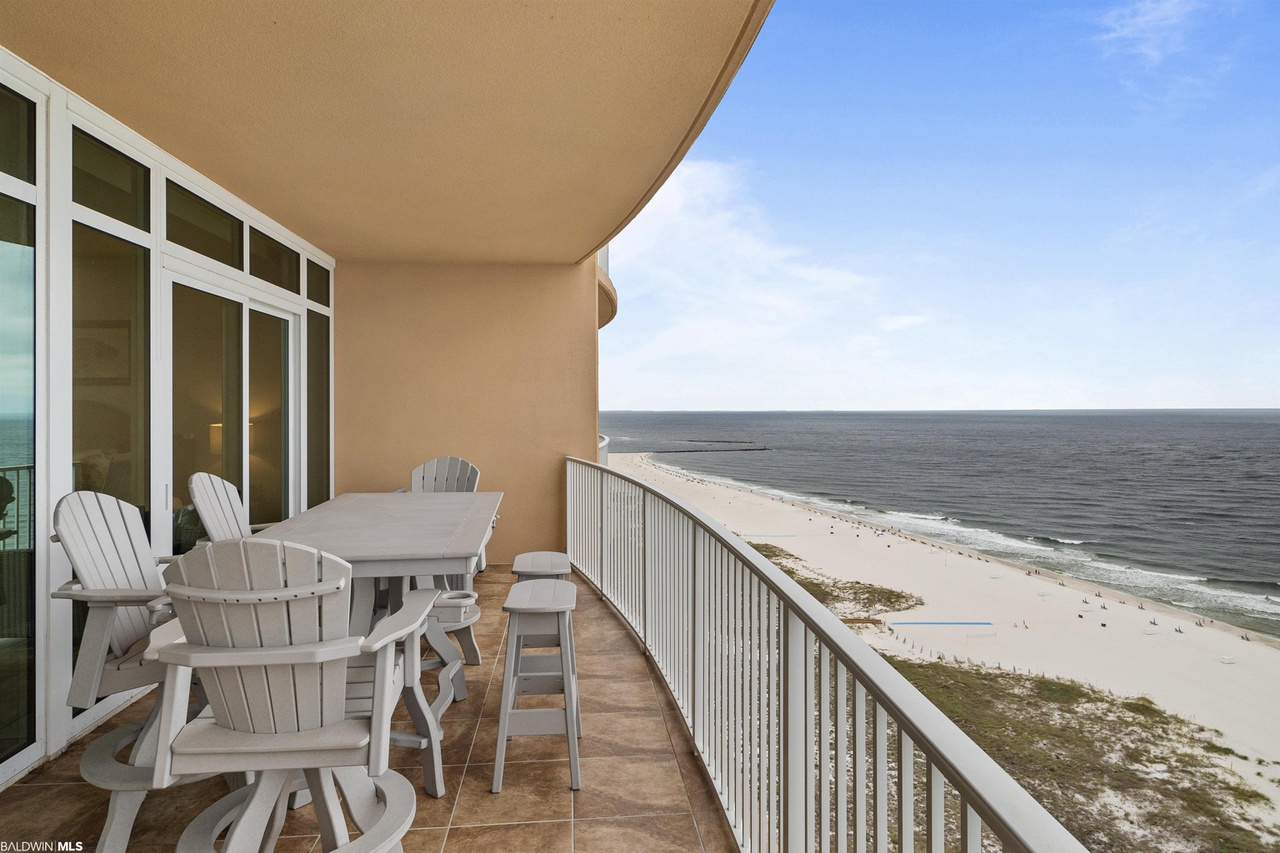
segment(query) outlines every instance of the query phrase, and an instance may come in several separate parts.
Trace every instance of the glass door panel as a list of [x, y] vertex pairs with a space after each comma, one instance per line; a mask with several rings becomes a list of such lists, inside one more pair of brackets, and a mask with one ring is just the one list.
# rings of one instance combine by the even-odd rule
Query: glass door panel
[[149, 304], [150, 266], [148, 249], [75, 222], [73, 226], [73, 252], [72, 433], [75, 489], [103, 492], [140, 507], [145, 524], [150, 523], [150, 413]]
[[330, 317], [314, 311], [307, 311], [307, 508], [330, 500]]
[[173, 469], [174, 517], [173, 546], [175, 554], [186, 553], [204, 533], [190, 500], [188, 482], [191, 475], [202, 471], [214, 474], [243, 489], [244, 458], [243, 423], [243, 373], [242, 304], [180, 284], [173, 285]]
[[0, 452], [0, 763], [36, 741], [35, 579], [34, 518], [35, 299], [35, 208], [31, 205], [0, 194]]
[[250, 309], [249, 332], [249, 516], [252, 524], [278, 522], [288, 517], [290, 489], [289, 450], [289, 322], [285, 319]]

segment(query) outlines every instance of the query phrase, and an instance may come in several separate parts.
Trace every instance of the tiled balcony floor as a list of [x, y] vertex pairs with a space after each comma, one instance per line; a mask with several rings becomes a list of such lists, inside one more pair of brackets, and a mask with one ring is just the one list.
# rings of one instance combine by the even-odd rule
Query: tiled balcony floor
[[[563, 737], [522, 737], [509, 742], [502, 794], [490, 794], [501, 681], [501, 651], [506, 619], [501, 607], [512, 579], [508, 567], [495, 565], [476, 579], [483, 616], [476, 629], [485, 663], [466, 668], [469, 698], [453, 706], [444, 716], [446, 797], [435, 800], [421, 791], [422, 776], [417, 751], [392, 748], [392, 764], [419, 788], [417, 814], [403, 844], [406, 853], [452, 851], [731, 851], [737, 849], [719, 806], [685, 732], [659, 677], [651, 671], [639, 644], [617, 616], [581, 580], [574, 626], [579, 666], [584, 735], [580, 742], [582, 790], [570, 791], [566, 743]], [[79, 759], [92, 734], [0, 794], [0, 841], [79, 841], [92, 850], [105, 818], [108, 794], [81, 781]], [[219, 778], [149, 794], [134, 828], [131, 852], [173, 851], [183, 829], [200, 810], [227, 790]], [[309, 806], [291, 812], [277, 850], [292, 853], [319, 850], [313, 809]], [[152, 701], [149, 695], [104, 725], [108, 728], [146, 713]], [[434, 673], [424, 677], [428, 697], [434, 696]], [[401, 708], [394, 726], [412, 728]]]

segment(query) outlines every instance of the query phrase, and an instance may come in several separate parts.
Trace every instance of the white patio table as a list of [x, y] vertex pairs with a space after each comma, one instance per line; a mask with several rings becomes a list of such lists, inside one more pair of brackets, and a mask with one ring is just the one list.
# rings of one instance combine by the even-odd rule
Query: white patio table
[[[373, 614], [377, 580], [389, 579], [392, 609], [413, 577], [432, 576], [438, 579], [437, 586], [444, 589], [443, 576], [469, 574], [475, 567], [492, 532], [502, 492], [465, 493], [346, 493], [259, 532], [255, 536], [305, 544], [350, 562], [353, 570], [351, 633], [362, 636], [368, 633]], [[425, 639], [446, 665], [462, 658], [436, 620], [430, 620]], [[453, 678], [455, 699], [466, 699], [465, 678], [460, 671]]]

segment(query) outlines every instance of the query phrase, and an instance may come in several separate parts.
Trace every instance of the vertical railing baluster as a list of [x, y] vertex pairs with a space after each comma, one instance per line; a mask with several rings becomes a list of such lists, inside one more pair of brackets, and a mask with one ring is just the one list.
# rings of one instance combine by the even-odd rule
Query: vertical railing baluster
[[873, 724], [873, 784], [875, 853], [887, 853], [888, 847], [888, 716], [886, 710], [878, 700], [873, 700], [874, 705]]
[[832, 743], [830, 733], [831, 711], [831, 676], [830, 653], [824, 645], [819, 644], [819, 688], [818, 692], [819, 708], [818, 720], [819, 730], [819, 766], [818, 783], [819, 811], [819, 847], [822, 853], [831, 853], [831, 809], [832, 805], [831, 786]]
[[928, 853], [945, 853], [945, 779], [941, 770], [934, 762], [928, 761], [926, 765], [926, 836]]
[[782, 772], [785, 782], [785, 803], [784, 807], [785, 837], [784, 849], [788, 851], [800, 851], [804, 849], [808, 819], [805, 812], [806, 763], [803, 759], [806, 746], [805, 720], [806, 716], [804, 683], [805, 661], [805, 627], [799, 616], [783, 605], [783, 619], [785, 624], [784, 713], [785, 736], [782, 757]]
[[836, 670], [835, 725], [835, 771], [836, 849], [837, 853], [847, 853], [848, 845], [849, 823], [848, 819], [849, 803], [848, 793], [849, 785], [849, 743], [848, 734], [850, 719], [848, 688], [849, 674], [843, 663], [837, 662]]
[[898, 835], [899, 851], [914, 851], [914, 745], [907, 733], [899, 725], [898, 730]]
[[960, 804], [961, 853], [981, 853], [982, 822], [977, 813], [962, 796]]
[[816, 789], [818, 782], [815, 766], [817, 758], [816, 727], [816, 704], [815, 687], [816, 671], [814, 655], [814, 640], [812, 632], [806, 627], [804, 638], [804, 664], [805, 750], [803, 755], [806, 781], [806, 851], [816, 850], [815, 839], [816, 822], [818, 818]]
[[867, 724], [867, 696], [865, 687], [855, 675], [854, 688], [854, 706], [851, 713], [853, 720], [853, 748], [854, 754], [852, 787], [854, 794], [855, 853], [867, 853], [867, 841], [869, 833], [868, 819], [867, 754], [868, 735]]

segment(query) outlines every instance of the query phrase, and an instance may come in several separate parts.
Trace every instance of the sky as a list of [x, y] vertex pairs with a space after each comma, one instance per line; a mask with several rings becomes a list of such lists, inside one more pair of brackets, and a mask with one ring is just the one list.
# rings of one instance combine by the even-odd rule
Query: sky
[[879, 410], [1280, 407], [1280, 91], [1280, 4], [1271, 0], [1142, 0], [1135, 2], [940, 0], [778, 0], [745, 62], [696, 144], [651, 202], [610, 246], [610, 274], [620, 296], [618, 317], [600, 332], [601, 410]]

